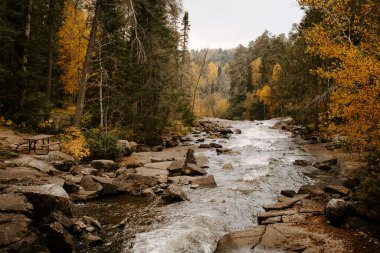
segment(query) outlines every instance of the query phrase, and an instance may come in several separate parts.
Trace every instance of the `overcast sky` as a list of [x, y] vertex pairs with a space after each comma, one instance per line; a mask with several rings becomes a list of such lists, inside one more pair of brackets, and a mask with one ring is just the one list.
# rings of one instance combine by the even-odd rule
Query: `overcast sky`
[[265, 29], [276, 35], [283, 33], [288, 34], [292, 27], [292, 23], [300, 23], [303, 13], [295, 0], [183, 0], [184, 10], [188, 11], [191, 26], [189, 47], [192, 49], [211, 48], [233, 48], [240, 44], [247, 45], [248, 42], [255, 39], [265, 31]]

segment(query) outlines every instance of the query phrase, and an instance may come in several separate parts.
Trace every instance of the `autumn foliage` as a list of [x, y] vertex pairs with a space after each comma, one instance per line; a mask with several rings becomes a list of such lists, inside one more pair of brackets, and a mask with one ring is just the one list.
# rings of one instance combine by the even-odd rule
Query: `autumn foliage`
[[378, 2], [374, 0], [363, 1], [347, 0], [334, 1], [330, 0], [299, 0], [300, 4], [307, 8], [316, 8], [324, 14], [321, 22], [317, 23], [306, 31], [305, 37], [308, 44], [307, 53], [330, 61], [329, 65], [311, 70], [322, 78], [334, 80], [335, 84], [331, 89], [328, 113], [322, 117], [328, 121], [323, 125], [329, 135], [338, 134], [345, 137], [352, 147], [363, 150], [380, 150], [380, 57], [380, 15]]

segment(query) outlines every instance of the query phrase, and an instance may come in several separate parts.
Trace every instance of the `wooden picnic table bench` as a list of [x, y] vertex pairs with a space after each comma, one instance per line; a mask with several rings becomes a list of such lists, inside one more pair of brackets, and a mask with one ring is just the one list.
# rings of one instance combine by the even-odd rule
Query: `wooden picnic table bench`
[[[50, 151], [50, 147], [56, 145], [60, 148], [58, 149], [61, 150], [60, 142], [50, 142], [50, 138], [54, 137], [54, 135], [39, 134], [34, 136], [28, 137], [23, 138], [24, 141], [17, 144], [16, 151], [20, 153], [19, 147], [23, 147], [27, 148], [27, 155], [32, 150], [33, 150], [35, 154], [48, 154]], [[38, 141], [41, 141], [42, 143], [38, 149], [37, 147]], [[37, 150], [42, 151], [41, 153], [37, 152]]]

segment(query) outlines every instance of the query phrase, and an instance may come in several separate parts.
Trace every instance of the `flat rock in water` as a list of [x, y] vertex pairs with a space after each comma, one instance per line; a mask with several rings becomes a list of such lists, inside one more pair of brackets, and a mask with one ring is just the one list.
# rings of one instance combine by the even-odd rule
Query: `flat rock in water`
[[291, 198], [292, 198], [298, 194], [293, 190], [281, 190], [281, 195]]
[[193, 177], [195, 178], [191, 180], [191, 185], [195, 185], [199, 186], [196, 188], [212, 188], [217, 187], [217, 185], [216, 183], [213, 175], [206, 175], [208, 176]]
[[215, 253], [223, 253], [234, 252], [234, 251], [239, 249], [240, 248], [247, 248], [249, 249], [253, 247], [259, 243], [261, 239], [261, 237], [264, 233], [265, 229], [265, 226], [257, 226], [259, 227], [229, 233], [223, 236], [223, 238], [219, 240]]
[[181, 175], [182, 170], [185, 164], [185, 159], [181, 159], [183, 160], [180, 160], [172, 162], [168, 168], [169, 174], [172, 175]]
[[254, 252], [324, 252], [328, 249], [334, 249], [330, 252], [345, 252], [342, 241], [333, 238], [328, 234], [314, 233], [305, 228], [296, 225], [292, 223], [279, 223], [266, 226], [265, 232], [262, 236], [260, 242], [251, 249]]
[[162, 197], [163, 200], [169, 203], [177, 202], [182, 201], [189, 200], [189, 199], [184, 191], [177, 185], [170, 185], [169, 187], [165, 189], [164, 194]]
[[258, 220], [259, 225], [260, 224], [267, 219], [271, 217], [284, 216], [293, 215], [298, 213], [298, 210], [296, 209], [288, 209], [286, 210], [275, 210], [263, 213], [259, 213], [257, 216]]
[[307, 166], [311, 165], [311, 162], [304, 160], [295, 160], [293, 164], [299, 166], [304, 166], [302, 167]]
[[204, 168], [206, 168], [209, 162], [208, 158], [203, 154], [200, 154], [195, 157], [196, 163], [199, 167]]
[[339, 185], [330, 185], [325, 188], [325, 192], [331, 193], [334, 194], [338, 194], [342, 196], [348, 196], [353, 193], [352, 192], [351, 190], [343, 186]]
[[171, 183], [179, 185], [187, 185], [191, 183], [194, 178], [195, 177], [187, 176], [177, 176], [175, 177], [170, 177], [168, 178], [168, 182]]
[[189, 163], [185, 165], [182, 172], [183, 172], [184, 175], [206, 175], [207, 173], [204, 169], [195, 164], [191, 164]]

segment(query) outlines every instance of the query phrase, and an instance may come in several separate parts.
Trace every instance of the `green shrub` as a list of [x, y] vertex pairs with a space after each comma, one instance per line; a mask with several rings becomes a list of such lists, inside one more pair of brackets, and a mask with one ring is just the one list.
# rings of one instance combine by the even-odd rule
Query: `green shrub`
[[370, 219], [377, 222], [380, 222], [380, 200], [379, 202], [380, 196], [380, 170], [379, 165], [372, 167], [369, 172], [367, 176], [364, 177], [360, 185], [356, 189], [356, 196], [360, 203], [362, 208], [361, 212]]
[[90, 149], [91, 154], [91, 158], [96, 159], [113, 159], [118, 156], [119, 150], [117, 146], [117, 138], [116, 138], [110, 134], [103, 132], [99, 129], [92, 129], [87, 131], [86, 130], [85, 136]]

